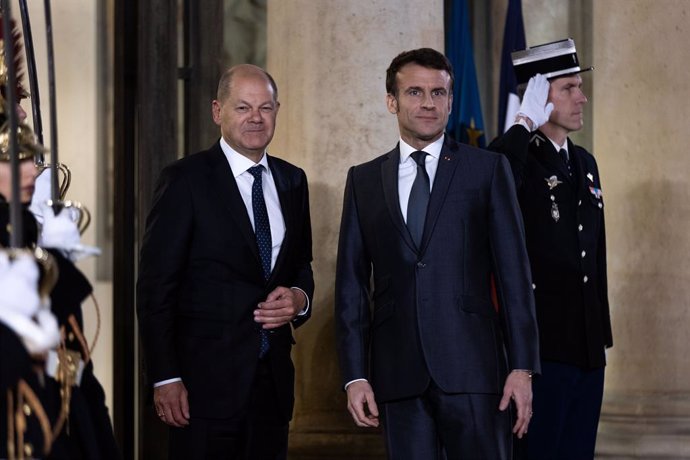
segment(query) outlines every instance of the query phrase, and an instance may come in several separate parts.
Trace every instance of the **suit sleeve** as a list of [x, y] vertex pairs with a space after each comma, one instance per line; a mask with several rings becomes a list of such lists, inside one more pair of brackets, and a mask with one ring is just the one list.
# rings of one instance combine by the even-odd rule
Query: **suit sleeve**
[[540, 373], [538, 342], [538, 334], [530, 268], [526, 249], [524, 228], [513, 182], [511, 179], [508, 162], [505, 157], [498, 157], [493, 176], [490, 195], [490, 238], [493, 261], [493, 272], [496, 278], [497, 292], [501, 307], [500, 312], [508, 354], [509, 364], [512, 369], [527, 369]]
[[368, 378], [370, 314], [369, 303], [369, 284], [371, 273], [371, 262], [364, 245], [357, 207], [355, 192], [355, 167], [349, 170], [345, 189], [337, 258], [336, 278], [335, 318], [337, 347], [343, 385], [355, 379]]
[[526, 130], [523, 126], [518, 125], [514, 125], [501, 136], [493, 140], [488, 147], [489, 150], [503, 154], [508, 158], [517, 190], [522, 188], [526, 168], [529, 146], [529, 141], [532, 134]]
[[314, 281], [311, 264], [312, 260], [312, 239], [309, 200], [308, 184], [306, 174], [301, 170], [300, 181], [301, 196], [299, 202], [299, 218], [298, 220], [300, 227], [297, 255], [299, 259], [296, 264], [294, 279], [290, 287], [297, 287], [304, 291], [307, 296], [310, 307], [304, 315], [298, 316], [292, 321], [292, 325], [296, 328], [302, 325], [310, 318], [313, 307]]
[[152, 208], [146, 222], [146, 228], [140, 253], [139, 272], [137, 287], [137, 310], [148, 381], [152, 383], [180, 376], [175, 347], [174, 338], [176, 301], [180, 283], [186, 268], [193, 217], [193, 207], [189, 187], [181, 175], [181, 171], [173, 167], [168, 167], [162, 172], [155, 191]]

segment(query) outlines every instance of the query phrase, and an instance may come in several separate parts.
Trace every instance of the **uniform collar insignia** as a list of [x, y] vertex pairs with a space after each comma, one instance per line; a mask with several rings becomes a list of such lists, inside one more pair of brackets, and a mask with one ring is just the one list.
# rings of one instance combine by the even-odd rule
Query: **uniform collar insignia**
[[534, 142], [538, 148], [540, 146], [540, 142], [544, 142], [545, 140], [542, 136], [536, 133], [535, 133], [530, 140], [530, 143]]
[[546, 178], [545, 179], [549, 188], [549, 190], [553, 190], [554, 188], [563, 182], [558, 180], [557, 176], [553, 175], [553, 176]]

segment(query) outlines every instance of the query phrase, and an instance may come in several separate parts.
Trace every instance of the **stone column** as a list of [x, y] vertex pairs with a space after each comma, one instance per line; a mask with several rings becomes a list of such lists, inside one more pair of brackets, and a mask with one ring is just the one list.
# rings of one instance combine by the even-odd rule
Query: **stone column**
[[347, 412], [334, 345], [333, 299], [335, 262], [344, 184], [349, 167], [373, 158], [391, 149], [398, 140], [396, 119], [385, 108], [385, 71], [393, 57], [404, 50], [427, 46], [443, 50], [443, 0], [427, 0], [423, 2], [391, 0], [283, 0], [268, 3], [268, 69], [277, 81], [281, 105], [276, 136], [269, 151], [304, 168], [309, 178], [314, 246], [314, 264], [316, 287], [312, 319], [296, 333], [297, 344], [293, 352], [296, 368], [296, 409], [291, 431], [291, 458], [373, 458], [384, 455], [381, 439], [377, 432], [357, 430]]
[[690, 235], [690, 161], [688, 157], [688, 121], [690, 117], [690, 86], [688, 82], [690, 55], [687, 38], [690, 27], [690, 4], [680, 0], [611, 0], [593, 3], [594, 101], [594, 151], [601, 169], [607, 224], [609, 291], [614, 332], [614, 348], [609, 351], [604, 403], [597, 452], [601, 457], [630, 458], [690, 458], [690, 363], [688, 326], [690, 322]]

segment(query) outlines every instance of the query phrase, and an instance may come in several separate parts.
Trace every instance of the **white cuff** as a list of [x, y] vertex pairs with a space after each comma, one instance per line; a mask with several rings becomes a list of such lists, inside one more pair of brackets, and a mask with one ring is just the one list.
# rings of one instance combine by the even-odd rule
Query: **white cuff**
[[359, 378], [361, 379], [355, 379], [345, 384], [344, 389], [347, 390], [348, 386], [352, 384], [353, 383], [360, 381], [368, 382], [368, 380], [363, 378]]
[[182, 381], [182, 379], [178, 377], [177, 378], [173, 378], [154, 383], [153, 386], [155, 388], [168, 384], [180, 381]]
[[296, 315], [298, 316], [304, 316], [309, 310], [310, 306], [310, 302], [309, 297], [304, 290], [298, 287], [291, 287], [291, 289], [295, 289], [298, 290], [304, 294], [306, 300], [306, 304], [304, 308]]

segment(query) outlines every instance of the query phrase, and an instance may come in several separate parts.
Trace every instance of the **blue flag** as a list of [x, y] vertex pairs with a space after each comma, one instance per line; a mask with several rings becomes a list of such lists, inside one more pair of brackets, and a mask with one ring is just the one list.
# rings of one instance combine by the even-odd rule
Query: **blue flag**
[[465, 0], [452, 0], [447, 3], [445, 43], [446, 55], [454, 67], [455, 80], [453, 94], [453, 104], [447, 130], [456, 140], [473, 146], [482, 147], [486, 145], [480, 99], [479, 94], [469, 25], [468, 8]]
[[517, 93], [517, 82], [510, 54], [514, 51], [526, 49], [526, 43], [521, 5], [521, 0], [509, 0], [504, 31], [499, 92], [499, 106], [498, 131], [499, 135], [503, 133], [512, 125], [520, 103]]

